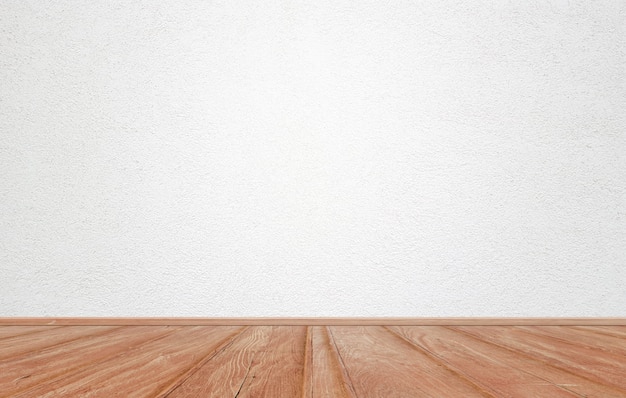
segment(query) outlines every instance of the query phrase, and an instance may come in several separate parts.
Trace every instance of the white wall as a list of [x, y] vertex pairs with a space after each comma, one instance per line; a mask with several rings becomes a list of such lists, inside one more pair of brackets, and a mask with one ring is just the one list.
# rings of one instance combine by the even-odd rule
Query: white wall
[[8, 1], [0, 5], [0, 316], [626, 316], [626, 4], [622, 1], [520, 1], [507, 5], [499, 1], [200, 1]]

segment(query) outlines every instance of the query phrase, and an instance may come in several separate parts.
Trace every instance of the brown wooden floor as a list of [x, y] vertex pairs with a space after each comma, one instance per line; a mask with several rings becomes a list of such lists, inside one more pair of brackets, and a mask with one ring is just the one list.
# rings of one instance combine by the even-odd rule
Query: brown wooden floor
[[262, 326], [0, 326], [0, 397], [289, 397], [626, 397], [626, 326]]

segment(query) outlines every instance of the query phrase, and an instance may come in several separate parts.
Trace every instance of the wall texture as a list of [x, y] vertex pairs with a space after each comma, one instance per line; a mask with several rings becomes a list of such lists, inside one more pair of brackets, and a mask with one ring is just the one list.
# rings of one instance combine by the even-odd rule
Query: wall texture
[[626, 316], [626, 4], [622, 1], [407, 1], [120, 1], [7, 1], [0, 6], [0, 316]]

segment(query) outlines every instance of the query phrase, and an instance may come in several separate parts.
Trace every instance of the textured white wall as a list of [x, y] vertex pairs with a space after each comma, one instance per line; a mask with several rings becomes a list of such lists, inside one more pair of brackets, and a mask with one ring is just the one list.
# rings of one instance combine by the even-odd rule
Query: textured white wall
[[0, 4], [0, 316], [626, 316], [626, 4], [622, 1], [523, 1], [508, 3], [497, 1], [200, 1], [8, 1]]

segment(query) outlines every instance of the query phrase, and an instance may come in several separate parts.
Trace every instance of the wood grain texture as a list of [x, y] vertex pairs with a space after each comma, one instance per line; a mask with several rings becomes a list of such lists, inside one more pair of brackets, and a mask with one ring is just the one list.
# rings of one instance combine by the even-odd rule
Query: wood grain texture
[[[79, 370], [84, 371], [90, 369], [97, 364], [115, 356], [124, 355], [135, 347], [174, 332], [176, 328], [162, 327], [129, 327], [118, 329], [104, 335], [95, 336], [89, 339], [78, 340], [64, 346], [55, 346], [10, 360], [0, 361], [0, 397], [14, 396], [18, 393], [23, 392], [28, 396], [36, 396], [29, 392], [33, 388], [44, 386], [43, 390], [50, 388], [59, 380]], [[24, 344], [28, 344], [29, 340], [25, 339]]]
[[0, 328], [0, 397], [133, 397], [166, 398], [201, 397], [366, 397], [432, 397], [436, 398], [477, 397], [581, 397], [626, 398], [626, 328], [619, 326], [321, 326], [280, 325], [276, 326], [95, 326], [54, 326]]
[[285, 398], [302, 396], [306, 334], [306, 326], [273, 326], [268, 344], [257, 361], [253, 363], [247, 378], [242, 385], [237, 397], [268, 397]]
[[269, 343], [272, 332], [272, 327], [268, 326], [249, 328], [214, 357], [211, 361], [207, 363], [171, 391], [164, 395], [169, 398], [201, 396], [227, 396], [232, 397], [236, 396], [250, 375], [250, 370], [259, 363], [261, 357], [267, 354], [266, 348]]
[[594, 333], [611, 336], [621, 339], [626, 338], [626, 326], [572, 326], [573, 329], [578, 330], [594, 332]]
[[450, 325], [467, 326], [482, 326], [547, 325], [567, 326], [578, 325], [611, 326], [621, 325], [626, 327], [626, 318], [549, 318], [461, 317], [422, 318], [400, 317], [386, 317], [370, 318], [358, 317], [350, 318], [346, 317], [336, 318], [292, 318], [286, 317], [274, 318], [270, 317], [252, 318], [187, 318], [181, 317], [167, 318], [149, 317], [131, 318], [109, 317], [80, 317], [76, 318], [60, 317], [18, 317], [0, 318], [0, 326], [43, 326], [47, 325], [68, 326], [172, 326], [315, 326], [427, 326], [446, 326]]
[[113, 396], [134, 397], [153, 397], [171, 386], [179, 376], [205, 357], [215, 352], [224, 342], [238, 333], [240, 327], [216, 327], [207, 329], [203, 327], [183, 327], [174, 333], [128, 350], [120, 355], [85, 369], [78, 370], [64, 378], [49, 384], [44, 384], [22, 396], [41, 397], [109, 397]]
[[0, 340], [10, 337], [19, 336], [23, 336], [27, 334], [44, 332], [59, 327], [57, 326], [0, 326]]
[[442, 360], [450, 367], [470, 378], [490, 391], [496, 396], [515, 397], [566, 397], [579, 396], [615, 398], [624, 396], [626, 392], [592, 381], [555, 367], [546, 362], [520, 355], [509, 350], [447, 327], [391, 327], [398, 333]]
[[488, 397], [492, 395], [468, 379], [457, 373], [429, 355], [382, 327], [330, 327], [330, 335], [337, 347], [342, 363], [346, 369], [357, 396], [387, 397], [395, 396], [418, 397], [422, 396], [437, 397], [461, 397]]
[[329, 332], [329, 327], [314, 326], [309, 329], [310, 344], [308, 346], [310, 351], [308, 357], [309, 361], [306, 364], [307, 371], [305, 381], [305, 387], [304, 396], [310, 398], [357, 397], [348, 374], [341, 361], [337, 350], [331, 339]]
[[454, 328], [501, 346], [513, 350], [519, 354], [529, 357], [538, 359], [558, 368], [581, 376], [598, 383], [626, 390], [626, 357], [610, 352], [601, 352], [590, 347], [581, 346], [577, 342], [565, 341], [546, 336], [535, 334], [513, 327], [471, 327], [459, 326]]
[[592, 331], [580, 330], [576, 330], [566, 327], [544, 326], [527, 326], [519, 328], [532, 334], [537, 334], [559, 340], [564, 343], [569, 344], [575, 344], [582, 347], [586, 347], [597, 352], [607, 352], [616, 354], [626, 358], [626, 346], [621, 338], [604, 334], [595, 333]]
[[307, 333], [306, 327], [278, 326], [263, 326], [249, 329], [200, 369], [165, 396], [169, 398], [209, 396], [224, 397], [302, 397], [303, 379]]
[[493, 396], [526, 396], [574, 397], [575, 395], [530, 374], [517, 371], [501, 361], [493, 360], [497, 355], [490, 350], [480, 352], [476, 350], [474, 341], [459, 341], [459, 336], [444, 328], [445, 327], [394, 327], [390, 329], [434, 358], [440, 361], [448, 368], [470, 380]]
[[58, 345], [66, 344], [79, 339], [93, 336], [108, 332], [119, 327], [111, 326], [98, 326], [92, 327], [80, 326], [74, 327], [58, 328], [50, 330], [45, 333], [31, 333], [25, 338], [22, 336], [16, 336], [0, 340], [0, 360], [6, 360], [12, 357], [22, 356], [31, 351], [36, 351]]

